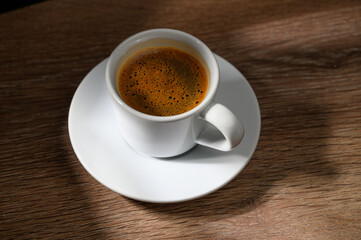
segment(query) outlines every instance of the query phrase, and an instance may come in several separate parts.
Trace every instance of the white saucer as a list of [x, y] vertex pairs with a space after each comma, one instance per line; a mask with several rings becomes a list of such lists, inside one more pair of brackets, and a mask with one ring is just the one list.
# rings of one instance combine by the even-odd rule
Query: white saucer
[[101, 183], [116, 192], [127, 197], [141, 201], [161, 203], [179, 202], [194, 199], [210, 193], [220, 188], [236, 177], [249, 161], [256, 147], [259, 138], [261, 122], [259, 106], [255, 95], [250, 85], [241, 73], [227, 61], [216, 55], [220, 68], [220, 85], [216, 98], [216, 102], [222, 103], [233, 111], [243, 123], [245, 130], [245, 135], [240, 145], [230, 152], [221, 152], [205, 147], [197, 146], [188, 152], [180, 156], [168, 159], [161, 159], [145, 156], [133, 151], [125, 142], [118, 131], [105, 81], [105, 70], [107, 59], [98, 64], [84, 79], [79, 86], [72, 100], [69, 112], [69, 135], [74, 150], [81, 163], [90, 174]]

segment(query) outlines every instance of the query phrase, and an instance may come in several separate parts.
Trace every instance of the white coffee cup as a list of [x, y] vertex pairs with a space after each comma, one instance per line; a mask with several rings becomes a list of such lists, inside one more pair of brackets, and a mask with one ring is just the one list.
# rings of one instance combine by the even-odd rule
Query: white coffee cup
[[[213, 102], [219, 83], [219, 68], [216, 60], [212, 52], [203, 42], [191, 35], [177, 30], [167, 29], [154, 29], [138, 33], [128, 38], [118, 45], [109, 57], [106, 68], [106, 79], [107, 87], [111, 96], [120, 131], [123, 137], [133, 149], [147, 155], [158, 157], [172, 157], [183, 153], [189, 150], [197, 144], [223, 151], [230, 151], [240, 143], [244, 134], [244, 130], [242, 125], [238, 118], [226, 107], [218, 103]], [[133, 109], [122, 100], [118, 92], [117, 87], [118, 75], [120, 68], [128, 58], [141, 49], [151, 47], [175, 47], [188, 53], [199, 60], [206, 69], [208, 77], [208, 88], [207, 93], [203, 101], [194, 108], [182, 114], [170, 116], [155, 116], [146, 114]], [[215, 128], [225, 136], [221, 139], [212, 137], [212, 134], [207, 134], [207, 130]], [[209, 122], [214, 128], [210, 127]]]

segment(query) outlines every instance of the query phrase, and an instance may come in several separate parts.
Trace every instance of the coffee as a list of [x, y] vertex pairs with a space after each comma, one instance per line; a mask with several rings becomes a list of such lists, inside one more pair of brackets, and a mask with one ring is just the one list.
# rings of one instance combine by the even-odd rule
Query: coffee
[[170, 116], [184, 113], [192, 109], [202, 102], [206, 95], [208, 84], [207, 74], [203, 66], [196, 58], [185, 52], [173, 47], [155, 47], [153, 48], [147, 48], [139, 51], [127, 59], [120, 69], [118, 76], [118, 89], [120, 96], [126, 104], [139, 111], [147, 114], [159, 116]]

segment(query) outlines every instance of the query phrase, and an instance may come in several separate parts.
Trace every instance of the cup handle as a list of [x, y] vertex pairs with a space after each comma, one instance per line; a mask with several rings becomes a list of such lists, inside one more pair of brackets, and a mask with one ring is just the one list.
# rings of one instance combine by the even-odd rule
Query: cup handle
[[[240, 121], [228, 108], [221, 104], [212, 102], [210, 106], [201, 113], [199, 117], [209, 123], [213, 125], [216, 129], [211, 129], [211, 127], [205, 124], [204, 128], [196, 139], [196, 143], [212, 148], [223, 151], [229, 151], [236, 147], [240, 143], [243, 138], [244, 134], [244, 129], [242, 124]], [[219, 134], [214, 134], [217, 128], [221, 134], [222, 133], [223, 137], [219, 138]]]

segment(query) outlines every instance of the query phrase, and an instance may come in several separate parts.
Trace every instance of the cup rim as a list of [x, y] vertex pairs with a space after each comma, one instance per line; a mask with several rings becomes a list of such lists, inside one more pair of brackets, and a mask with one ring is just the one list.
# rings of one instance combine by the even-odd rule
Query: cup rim
[[[163, 28], [159, 28], [155, 29], [152, 29], [139, 32], [127, 38], [118, 45], [112, 52], [108, 60], [106, 67], [106, 85], [112, 96], [121, 107], [131, 114], [139, 118], [159, 122], [168, 122], [181, 120], [189, 117], [205, 109], [212, 101], [215, 95], [219, 82], [219, 67], [214, 55], [210, 49], [200, 40], [192, 35], [178, 30]], [[157, 34], [163, 34], [168, 33], [176, 37], [176, 35], [185, 37], [196, 43], [196, 45], [205, 50], [210, 62], [215, 66], [211, 71], [215, 71], [211, 75], [210, 80], [212, 83], [210, 87], [207, 91], [206, 96], [201, 103], [192, 109], [186, 112], [180, 114], [169, 116], [159, 116], [147, 114], [134, 109], [122, 100], [117, 90], [112, 83], [114, 74], [111, 70], [113, 65], [118, 63], [119, 58], [116, 58], [116, 53], [122, 49], [125, 45], [131, 42], [140, 40], [142, 36], [150, 34], [154, 34], [154, 38], [162, 38], [166, 39], [166, 37], [157, 37]], [[198, 49], [193, 49], [199, 53]], [[114, 69], [118, 69], [115, 66]]]

